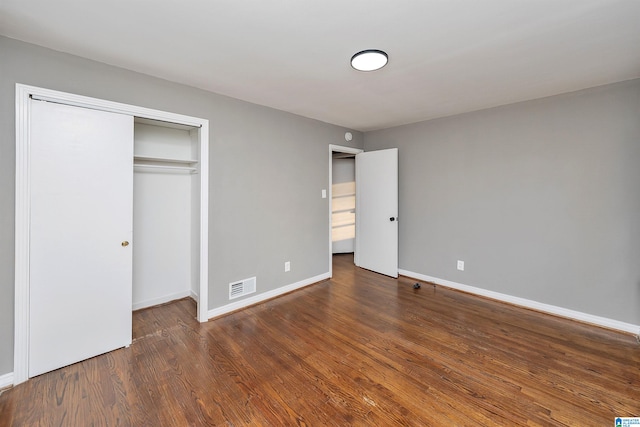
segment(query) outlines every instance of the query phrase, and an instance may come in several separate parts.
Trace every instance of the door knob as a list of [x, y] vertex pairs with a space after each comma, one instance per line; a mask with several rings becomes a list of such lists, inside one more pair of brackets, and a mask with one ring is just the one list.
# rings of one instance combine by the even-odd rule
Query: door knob
[[389, 219], [391, 222], [396, 221], [396, 217], [390, 217]]
[[125, 247], [129, 245], [129, 242], [127, 241], [123, 241], [121, 244], [122, 247]]

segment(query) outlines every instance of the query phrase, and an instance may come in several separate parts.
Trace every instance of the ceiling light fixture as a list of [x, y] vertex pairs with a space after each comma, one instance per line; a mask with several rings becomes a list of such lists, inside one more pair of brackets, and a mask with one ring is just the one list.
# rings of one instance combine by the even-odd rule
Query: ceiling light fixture
[[372, 49], [364, 50], [353, 55], [351, 59], [351, 66], [358, 71], [374, 71], [380, 69], [386, 65], [388, 61], [388, 55], [384, 51]]

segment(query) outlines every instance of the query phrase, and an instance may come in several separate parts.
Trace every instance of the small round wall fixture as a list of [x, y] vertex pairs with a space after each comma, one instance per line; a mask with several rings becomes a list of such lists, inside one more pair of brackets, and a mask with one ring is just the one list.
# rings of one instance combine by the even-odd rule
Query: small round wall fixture
[[358, 71], [374, 71], [380, 69], [386, 65], [388, 61], [388, 55], [384, 51], [373, 49], [367, 49], [353, 55], [351, 59], [351, 66]]
[[351, 141], [353, 138], [353, 136], [351, 132], [346, 132], [344, 137], [346, 141]]

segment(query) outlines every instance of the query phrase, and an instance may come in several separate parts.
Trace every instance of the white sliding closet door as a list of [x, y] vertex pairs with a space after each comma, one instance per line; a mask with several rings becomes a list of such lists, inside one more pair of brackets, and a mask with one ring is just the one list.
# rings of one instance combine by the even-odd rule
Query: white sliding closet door
[[30, 158], [31, 211], [30, 222], [29, 368], [29, 378], [130, 344], [132, 327], [132, 247], [129, 243], [132, 235], [133, 153], [133, 117], [119, 114], [39, 101], [31, 101]]

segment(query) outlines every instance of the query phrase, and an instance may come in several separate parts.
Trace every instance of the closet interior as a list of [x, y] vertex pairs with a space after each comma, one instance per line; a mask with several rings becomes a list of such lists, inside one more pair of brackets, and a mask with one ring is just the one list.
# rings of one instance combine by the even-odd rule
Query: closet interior
[[200, 219], [199, 138], [200, 128], [196, 127], [147, 119], [135, 118], [134, 122], [133, 255], [133, 310], [139, 309], [190, 296], [198, 302], [199, 278]]

